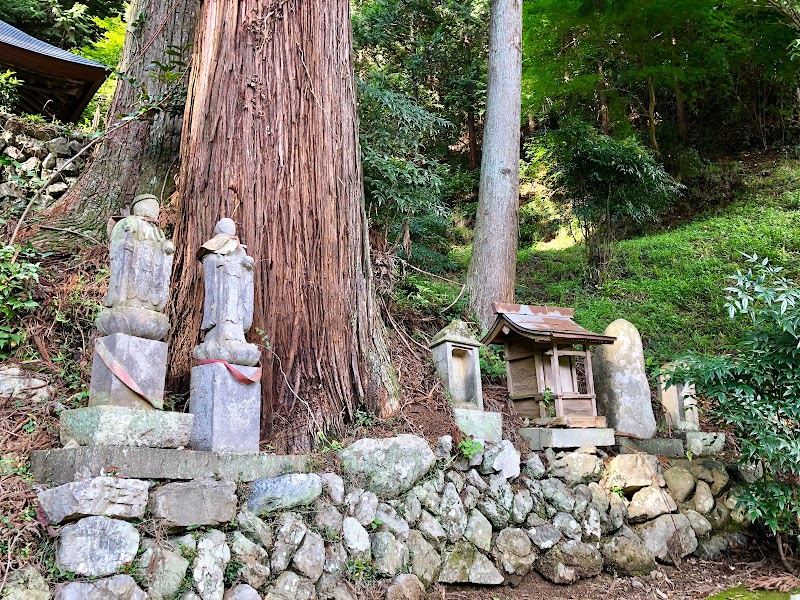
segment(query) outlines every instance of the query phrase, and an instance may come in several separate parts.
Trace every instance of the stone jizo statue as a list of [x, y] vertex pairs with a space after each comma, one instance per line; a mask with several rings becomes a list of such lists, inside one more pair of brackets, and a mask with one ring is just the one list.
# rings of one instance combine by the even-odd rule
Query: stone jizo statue
[[161, 340], [168, 332], [169, 322], [163, 311], [169, 296], [170, 276], [175, 248], [172, 242], [167, 240], [157, 224], [160, 209], [158, 199], [151, 195], [142, 195], [135, 198], [131, 208], [132, 214], [117, 221], [110, 220], [110, 280], [108, 292], [103, 302], [107, 308], [101, 312], [96, 321], [97, 328], [104, 335], [119, 333], [155, 340]]
[[252, 366], [258, 364], [260, 357], [258, 346], [246, 342], [245, 335], [252, 326], [254, 295], [253, 279], [254, 259], [246, 254], [246, 246], [242, 245], [236, 235], [235, 223], [230, 218], [222, 218], [215, 227], [213, 238], [202, 245], [197, 254], [202, 263], [205, 283], [205, 296], [202, 329], [206, 333], [203, 343], [195, 347], [193, 356], [198, 359], [216, 359], [237, 365]]

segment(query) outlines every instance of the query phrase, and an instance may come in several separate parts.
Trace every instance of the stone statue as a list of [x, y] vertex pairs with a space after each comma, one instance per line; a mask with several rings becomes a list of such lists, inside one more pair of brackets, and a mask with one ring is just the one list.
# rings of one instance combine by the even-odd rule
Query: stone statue
[[114, 225], [109, 234], [110, 242], [110, 280], [108, 292], [103, 302], [107, 308], [100, 313], [96, 322], [98, 330], [105, 335], [120, 333], [155, 340], [165, 338], [169, 328], [169, 322], [163, 311], [169, 296], [169, 282], [175, 248], [156, 224], [160, 209], [158, 199], [151, 195], [142, 195], [135, 198], [132, 205], [132, 214], [108, 225]]
[[257, 365], [261, 357], [257, 345], [246, 343], [245, 334], [252, 325], [254, 294], [253, 279], [254, 259], [246, 254], [246, 247], [239, 242], [233, 220], [224, 217], [215, 226], [213, 238], [202, 245], [197, 254], [203, 265], [205, 284], [205, 296], [202, 329], [206, 334], [203, 343], [195, 347], [193, 356], [198, 359], [218, 359], [232, 364], [250, 366]]

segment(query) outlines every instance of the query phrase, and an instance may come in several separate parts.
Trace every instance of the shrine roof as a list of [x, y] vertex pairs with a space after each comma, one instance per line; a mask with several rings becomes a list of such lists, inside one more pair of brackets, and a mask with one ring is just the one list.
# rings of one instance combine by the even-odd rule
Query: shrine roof
[[573, 319], [575, 309], [567, 308], [524, 305], [504, 303], [493, 303], [493, 308], [498, 317], [482, 341], [485, 344], [502, 344], [515, 335], [525, 337], [537, 342], [585, 343], [594, 344], [612, 344], [616, 338], [595, 333], [580, 326]]

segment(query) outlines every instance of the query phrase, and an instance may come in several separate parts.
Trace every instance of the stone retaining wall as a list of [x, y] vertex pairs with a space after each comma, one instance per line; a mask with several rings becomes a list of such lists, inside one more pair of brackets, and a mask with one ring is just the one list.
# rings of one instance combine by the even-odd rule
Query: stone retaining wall
[[[387, 439], [363, 439], [338, 452], [339, 473], [294, 473], [244, 484], [210, 478], [162, 483], [107, 475], [79, 480], [39, 492], [41, 507], [60, 530], [55, 559], [65, 578], [51, 590], [55, 599], [114, 599], [249, 600], [358, 599], [363, 581], [386, 582], [386, 598], [419, 598], [436, 582], [498, 585], [534, 571], [554, 583], [567, 584], [608, 571], [622, 576], [648, 574], [659, 563], [671, 564], [690, 554], [709, 559], [746, 540], [738, 531], [746, 520], [736, 503], [737, 471], [713, 460], [674, 460], [663, 470], [655, 456], [630, 454], [609, 458], [596, 448], [521, 457], [509, 441], [493, 444], [468, 458], [456, 452], [448, 435], [432, 450], [421, 437], [403, 435]], [[12, 591], [40, 590], [24, 598], [50, 598], [47, 584], [35, 571], [23, 570], [8, 578]]]
[[[66, 128], [42, 123], [34, 123], [13, 115], [0, 113], [0, 156], [17, 164], [0, 167], [0, 215], [10, 210], [22, 210], [28, 199], [38, 188], [37, 179], [46, 182], [55, 171], [63, 166], [89, 142], [88, 136]], [[42, 196], [38, 208], [63, 195], [77, 178], [85, 163], [85, 156], [80, 156], [64, 168], [61, 178], [47, 187]]]

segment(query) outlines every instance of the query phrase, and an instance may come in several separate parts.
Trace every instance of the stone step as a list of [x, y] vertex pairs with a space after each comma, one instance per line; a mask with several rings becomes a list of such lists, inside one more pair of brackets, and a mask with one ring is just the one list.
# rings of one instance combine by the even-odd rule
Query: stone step
[[60, 415], [60, 438], [63, 445], [73, 440], [82, 446], [143, 446], [157, 448], [177, 448], [189, 446], [195, 416], [191, 414], [157, 410], [104, 405], [98, 405], [62, 411]]
[[122, 477], [150, 480], [187, 480], [209, 477], [245, 482], [274, 477], [289, 473], [306, 471], [309, 459], [308, 455], [235, 454], [221, 454], [209, 452], [138, 447], [94, 446], [88, 447], [43, 450], [31, 452], [31, 465], [35, 481], [41, 484], [56, 485], [100, 475], [102, 470], [107, 474], [118, 474]]
[[570, 428], [521, 428], [517, 430], [519, 435], [528, 442], [532, 450], [538, 451], [547, 448], [578, 448], [584, 446], [593, 446], [598, 447], [613, 446], [615, 442], [614, 428], [584, 428], [580, 429]]
[[675, 438], [654, 438], [638, 440], [637, 439], [620, 436], [616, 436], [616, 446], [613, 447], [614, 451], [620, 454], [642, 453], [671, 457], [685, 457], [685, 449], [683, 440]]

